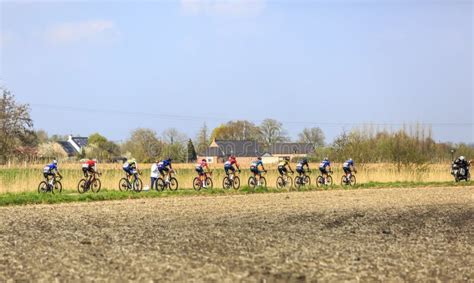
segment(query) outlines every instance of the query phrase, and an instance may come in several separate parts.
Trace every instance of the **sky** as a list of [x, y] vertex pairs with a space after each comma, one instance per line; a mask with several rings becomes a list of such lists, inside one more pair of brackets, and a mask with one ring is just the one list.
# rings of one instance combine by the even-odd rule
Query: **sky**
[[172, 126], [193, 138], [204, 122], [211, 128], [230, 120], [245, 119], [257, 124], [267, 117], [280, 120], [293, 139], [305, 127], [322, 127], [329, 142], [341, 132], [371, 124], [374, 128], [393, 130], [404, 124], [420, 123], [431, 124], [436, 141], [474, 142], [474, 53], [473, 1], [439, 0], [312, 0], [258, 0], [104, 1], [0, 1], [0, 84], [15, 94], [19, 102], [30, 104], [36, 129], [45, 129], [49, 134], [73, 134], [88, 135], [97, 131], [115, 141], [124, 141], [134, 128], [150, 128], [159, 133]]

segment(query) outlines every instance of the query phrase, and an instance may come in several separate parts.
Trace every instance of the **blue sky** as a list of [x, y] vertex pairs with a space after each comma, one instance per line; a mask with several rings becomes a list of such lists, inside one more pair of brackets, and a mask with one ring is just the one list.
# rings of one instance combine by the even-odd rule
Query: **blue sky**
[[304, 127], [321, 126], [330, 141], [340, 132], [365, 123], [382, 124], [380, 128], [397, 128], [400, 124], [419, 122], [432, 124], [436, 141], [474, 142], [473, 1], [438, 0], [322, 1], [257, 0], [205, 1], [176, 1], [53, 1], [49, 2], [1, 1], [0, 72], [1, 84], [11, 90], [21, 102], [31, 104], [35, 126], [51, 133], [87, 135], [97, 131], [114, 140], [125, 140], [133, 128], [146, 127], [160, 132], [172, 126], [193, 137], [205, 121], [211, 128], [231, 119], [246, 119], [258, 123], [266, 117], [283, 121], [286, 129], [294, 138]]

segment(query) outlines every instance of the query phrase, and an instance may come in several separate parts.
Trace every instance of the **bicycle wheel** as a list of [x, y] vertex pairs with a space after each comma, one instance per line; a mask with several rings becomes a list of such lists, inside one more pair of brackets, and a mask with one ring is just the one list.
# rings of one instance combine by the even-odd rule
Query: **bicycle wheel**
[[259, 182], [261, 187], [263, 188], [267, 188], [267, 183], [265, 177], [261, 176]]
[[316, 180], [316, 183], [317, 187], [322, 187], [324, 184], [324, 178], [322, 176], [318, 176]]
[[193, 181], [193, 186], [194, 190], [199, 191], [201, 190], [202, 184], [202, 183], [199, 177], [195, 177]]
[[350, 184], [351, 186], [355, 186], [356, 184], [356, 176], [355, 175], [351, 175], [350, 180]]
[[120, 178], [119, 185], [119, 190], [122, 191], [128, 191], [130, 188], [131, 187], [129, 182], [128, 179], [124, 178], [122, 178], [121, 180]]
[[133, 185], [133, 190], [136, 192], [141, 192], [143, 188], [143, 184], [141, 179], [140, 178], [136, 178]]
[[333, 180], [332, 176], [328, 176], [326, 182], [326, 186], [332, 186], [333, 184]]
[[311, 183], [311, 178], [309, 176], [305, 176], [303, 180], [304, 180], [303, 185], [308, 185], [308, 187]]
[[169, 181], [170, 181], [169, 186], [169, 187], [171, 191], [175, 191], [178, 190], [178, 186], [179, 186], [177, 179], [173, 177], [171, 177]]
[[48, 191], [48, 186], [47, 182], [43, 181], [39, 183], [38, 189], [38, 193], [47, 193]]
[[222, 188], [227, 190], [231, 188], [233, 184], [232, 183], [232, 182], [229, 177], [225, 176], [227, 177], [224, 177], [222, 186], [224, 187]]
[[62, 187], [63, 189], [62, 183], [58, 181], [56, 181], [55, 180], [54, 185], [52, 192], [55, 193], [61, 193], [62, 191]]
[[100, 191], [101, 187], [101, 183], [100, 179], [95, 179], [90, 186], [91, 186], [91, 188], [94, 193], [98, 193]]
[[294, 182], [296, 188], [299, 189], [302, 185], [302, 177], [298, 176], [296, 176]]
[[162, 178], [158, 178], [156, 182], [156, 187], [157, 191], [162, 191], [164, 190], [166, 185], [165, 184], [164, 180]]
[[249, 176], [248, 182], [248, 186], [252, 189], [254, 189], [256, 185], [257, 182], [256, 181], [255, 177], [251, 176], [250, 178]]
[[206, 188], [209, 189], [213, 189], [213, 182], [211, 178], [207, 177], [205, 181], [206, 183]]
[[87, 189], [86, 186], [86, 182], [88, 182], [84, 179], [81, 179], [78, 184], [77, 186], [77, 190], [79, 194], [81, 194], [85, 193]]
[[233, 181], [233, 186], [234, 190], [239, 190], [240, 186], [240, 178], [238, 176], [234, 176], [233, 180], [232, 183]]
[[281, 189], [285, 187], [286, 184], [284, 183], [286, 183], [282, 176], [280, 176], [277, 178], [276, 185], [277, 189]]

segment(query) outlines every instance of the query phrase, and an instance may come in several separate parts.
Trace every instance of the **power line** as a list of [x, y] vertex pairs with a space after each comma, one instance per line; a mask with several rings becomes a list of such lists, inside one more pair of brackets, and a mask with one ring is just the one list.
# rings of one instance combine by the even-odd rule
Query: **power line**
[[[129, 111], [114, 109], [98, 109], [78, 107], [73, 106], [57, 105], [37, 103], [33, 103], [29, 104], [36, 107], [52, 109], [62, 111], [70, 111], [84, 113], [89, 113], [133, 116], [140, 117], [149, 117], [159, 119], [178, 121], [216, 120], [223, 121], [238, 120], [240, 119], [235, 117], [199, 116], [192, 115], [172, 114], [154, 113]], [[278, 120], [285, 124], [317, 125], [324, 126], [334, 126], [338, 127], [343, 126], [353, 127], [358, 126], [391, 127], [398, 127], [418, 125], [422, 126], [445, 127], [470, 127], [474, 126], [473, 122], [468, 123], [468, 122], [461, 123], [457, 122], [435, 122], [437, 123], [427, 122], [404, 123], [396, 122], [384, 122], [380, 123], [366, 122], [320, 122], [300, 121]], [[264, 121], [262, 120], [249, 119], [253, 122], [258, 123]]]

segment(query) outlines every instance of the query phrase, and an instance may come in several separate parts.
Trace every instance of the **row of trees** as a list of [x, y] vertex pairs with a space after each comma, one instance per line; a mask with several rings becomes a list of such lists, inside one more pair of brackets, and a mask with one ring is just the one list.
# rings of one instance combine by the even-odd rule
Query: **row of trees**
[[[196, 159], [197, 153], [204, 152], [213, 139], [228, 140], [255, 140], [267, 147], [275, 143], [291, 141], [281, 122], [271, 119], [265, 119], [259, 125], [243, 120], [227, 122], [211, 130], [204, 124], [195, 138], [191, 139], [184, 134], [173, 128], [165, 131], [159, 136], [156, 132], [150, 129], [135, 129], [123, 144], [118, 144], [97, 133], [89, 136], [89, 145], [76, 158], [97, 158], [103, 161], [110, 161], [122, 156], [127, 157], [133, 157], [143, 162], [149, 162], [170, 156], [179, 162], [191, 161]], [[388, 162], [395, 163], [398, 167], [415, 165], [420, 166], [429, 162], [441, 162], [451, 159], [450, 150], [456, 149], [456, 155], [474, 156], [474, 146], [456, 145], [445, 143], [437, 143], [433, 140], [430, 128], [419, 125], [415, 125], [394, 131], [382, 130], [375, 130], [368, 127], [343, 133], [330, 144], [325, 144], [324, 134], [320, 128], [306, 128], [298, 136], [297, 142], [313, 144], [316, 150], [312, 157], [315, 161], [327, 156], [336, 161], [342, 161], [350, 156], [359, 163]], [[24, 160], [36, 157], [51, 158], [55, 157], [66, 158], [66, 154], [62, 148], [57, 142], [66, 140], [67, 136], [55, 135], [49, 136], [44, 130], [34, 131], [33, 122], [29, 114], [30, 110], [28, 106], [16, 103], [13, 95], [8, 90], [3, 90], [0, 102], [0, 163], [15, 159]]]

